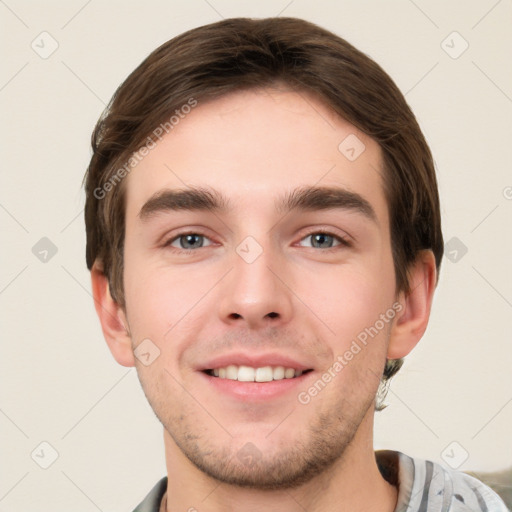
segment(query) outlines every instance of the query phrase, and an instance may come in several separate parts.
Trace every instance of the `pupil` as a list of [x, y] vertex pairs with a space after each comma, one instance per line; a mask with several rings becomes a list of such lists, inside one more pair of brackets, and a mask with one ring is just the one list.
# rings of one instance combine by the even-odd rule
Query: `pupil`
[[201, 247], [203, 245], [200, 241], [200, 236], [198, 235], [193, 234], [189, 234], [182, 237], [182, 242], [181, 244], [183, 248], [197, 247]]
[[330, 247], [332, 244], [332, 237], [331, 235], [323, 234], [317, 234], [312, 236], [314, 241], [313, 244], [316, 247], [320, 246], [325, 243], [327, 242], [327, 246]]

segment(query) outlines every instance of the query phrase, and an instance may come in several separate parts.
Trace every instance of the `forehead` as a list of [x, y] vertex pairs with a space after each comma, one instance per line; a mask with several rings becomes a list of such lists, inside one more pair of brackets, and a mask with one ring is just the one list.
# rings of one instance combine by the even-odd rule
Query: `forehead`
[[388, 217], [383, 193], [381, 149], [376, 142], [339, 116], [311, 94], [281, 89], [266, 88], [233, 93], [197, 106], [175, 117], [172, 129], [158, 140], [127, 176], [127, 216], [135, 220], [145, 201], [161, 189], [185, 189], [189, 186], [200, 186], [221, 190], [230, 200], [230, 204], [245, 211], [262, 209], [276, 197], [299, 186], [334, 186], [353, 191], [365, 197], [375, 209], [378, 217]]

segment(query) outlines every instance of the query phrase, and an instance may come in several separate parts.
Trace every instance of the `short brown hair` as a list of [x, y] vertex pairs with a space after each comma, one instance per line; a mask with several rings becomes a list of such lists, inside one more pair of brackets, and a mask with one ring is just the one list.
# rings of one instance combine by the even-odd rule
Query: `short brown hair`
[[[432, 249], [439, 272], [443, 249], [438, 191], [432, 155], [414, 115], [397, 86], [378, 64], [340, 37], [305, 20], [284, 17], [262, 19], [232, 18], [190, 30], [168, 41], [154, 51], [134, 70], [117, 90], [97, 124], [92, 136], [93, 154], [84, 180], [86, 193], [85, 216], [87, 238], [86, 259], [89, 270], [97, 260], [109, 280], [112, 297], [124, 308], [125, 302], [123, 283], [123, 256], [126, 198], [124, 180], [115, 186], [120, 170], [157, 127], [168, 120], [170, 115], [194, 98], [198, 102], [215, 99], [232, 92], [283, 83], [295, 90], [312, 93], [346, 120], [380, 144], [384, 163], [384, 188], [390, 215], [390, 229], [397, 291], [409, 291], [407, 272], [421, 250]], [[401, 367], [401, 360], [387, 361], [382, 381], [389, 379]]]

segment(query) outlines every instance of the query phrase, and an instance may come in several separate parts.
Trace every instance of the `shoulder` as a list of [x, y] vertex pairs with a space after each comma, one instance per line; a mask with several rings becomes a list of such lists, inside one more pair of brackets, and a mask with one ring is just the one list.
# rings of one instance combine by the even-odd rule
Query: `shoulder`
[[501, 498], [489, 487], [477, 479], [463, 472], [447, 468], [437, 463], [431, 461], [410, 457], [400, 452], [385, 451], [376, 453], [378, 463], [384, 478], [388, 479], [387, 475], [394, 475], [398, 489], [398, 500], [396, 512], [411, 512], [416, 511], [435, 512], [509, 512]]
[[161, 500], [167, 488], [167, 476], [166, 476], [159, 480], [140, 504], [135, 508], [133, 512], [159, 512]]

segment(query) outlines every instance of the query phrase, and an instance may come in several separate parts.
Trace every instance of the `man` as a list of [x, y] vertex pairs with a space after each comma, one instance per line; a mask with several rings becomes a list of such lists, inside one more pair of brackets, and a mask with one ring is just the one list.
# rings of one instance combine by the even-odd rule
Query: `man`
[[135, 366], [144, 392], [164, 428], [167, 473], [135, 511], [305, 510], [312, 511], [502, 511], [506, 508], [494, 492], [473, 477], [393, 451], [373, 451], [373, 415], [381, 407], [386, 383], [421, 338], [427, 326], [443, 250], [438, 193], [432, 157], [417, 122], [397, 87], [378, 65], [339, 37], [303, 20], [288, 18], [230, 19], [186, 32], [156, 49], [121, 85], [93, 134], [93, 154], [86, 178], [87, 260], [96, 308], [108, 346], [120, 365]]

